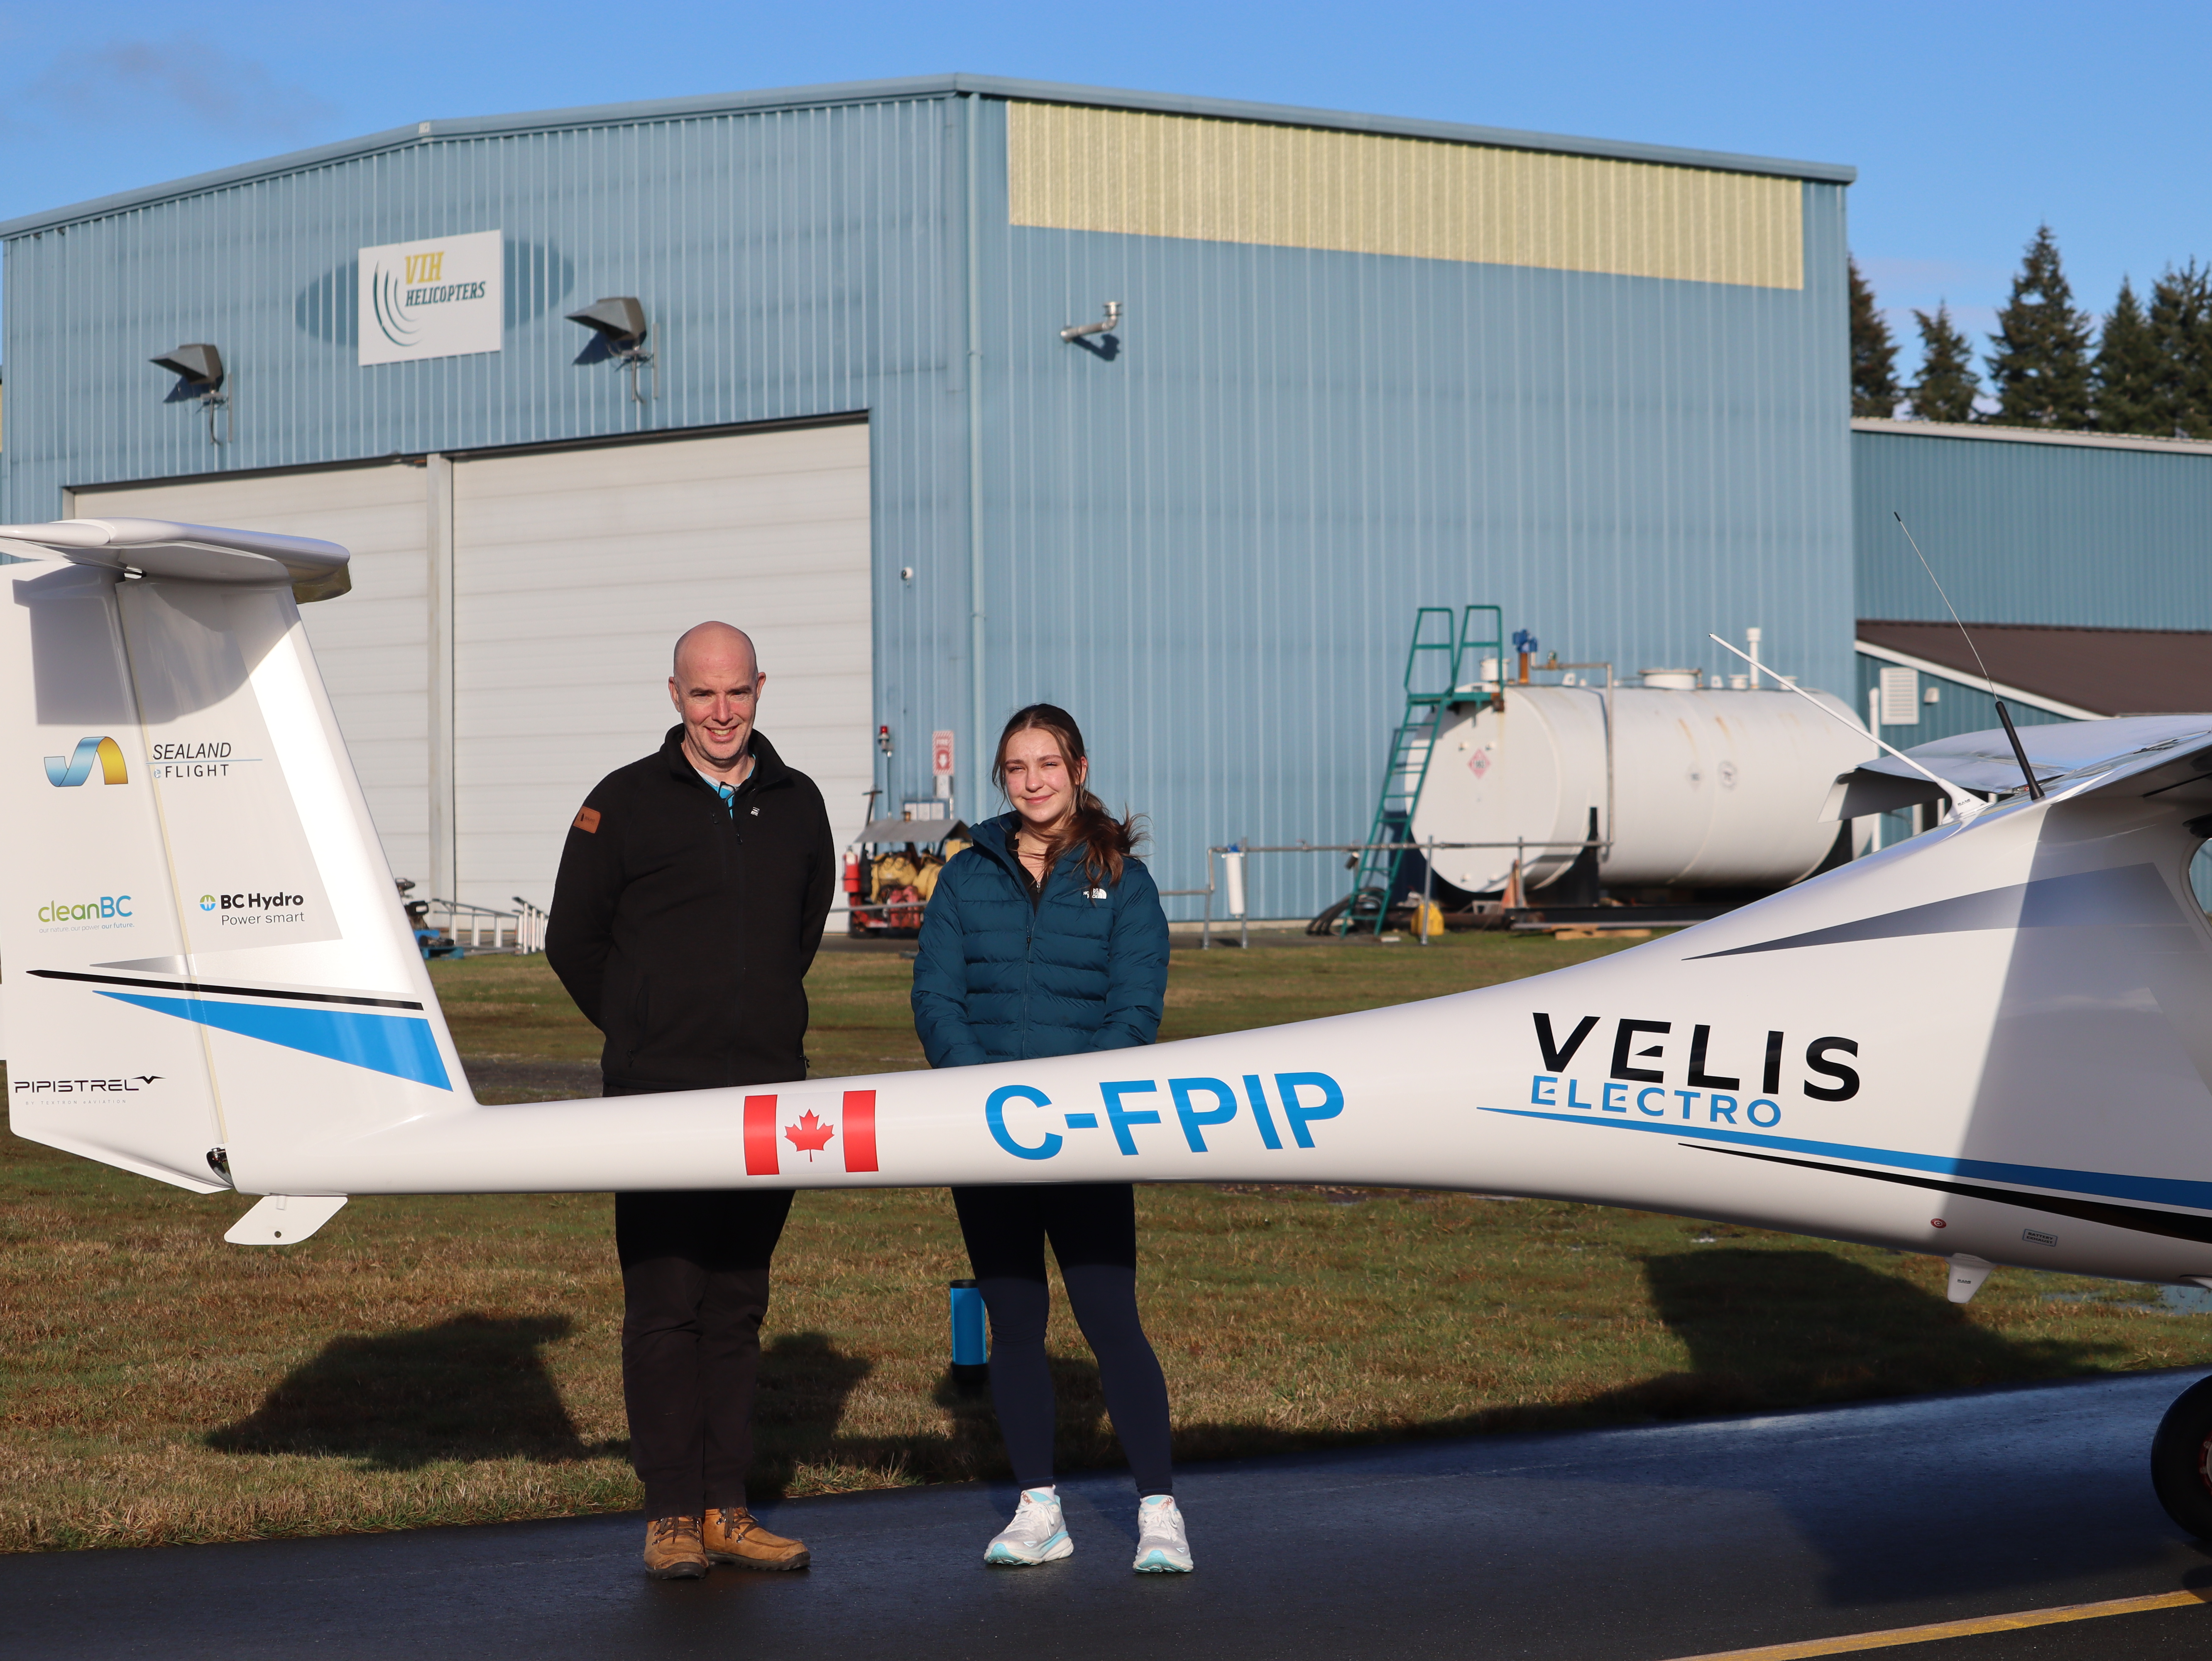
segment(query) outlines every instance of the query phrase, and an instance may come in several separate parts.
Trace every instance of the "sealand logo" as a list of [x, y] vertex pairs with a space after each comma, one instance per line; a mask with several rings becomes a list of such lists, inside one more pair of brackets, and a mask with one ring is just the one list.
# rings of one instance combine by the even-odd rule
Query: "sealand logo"
[[58, 788], [78, 787], [87, 782], [96, 759], [105, 784], [112, 785], [128, 782], [125, 757], [119, 745], [109, 736], [91, 736], [79, 739], [71, 757], [48, 756], [43, 758], [49, 782]]
[[161, 781], [227, 777], [233, 766], [258, 759], [237, 756], [234, 745], [227, 739], [162, 740], [149, 745], [148, 757], [153, 777]]

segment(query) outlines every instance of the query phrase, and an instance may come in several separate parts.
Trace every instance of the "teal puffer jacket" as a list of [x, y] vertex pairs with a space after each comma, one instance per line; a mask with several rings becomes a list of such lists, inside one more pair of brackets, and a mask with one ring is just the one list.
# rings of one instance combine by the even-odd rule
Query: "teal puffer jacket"
[[976, 844], [959, 853], [941, 869], [921, 929], [911, 1000], [918, 1033], [932, 1067], [943, 1068], [1133, 1047], [1154, 1042], [1162, 1014], [1170, 951], [1168, 930], [1154, 883], [1141, 861], [1127, 859], [1120, 881], [1103, 890], [1092, 885], [1079, 852], [1056, 861], [1034, 907], [1009, 843], [1018, 816], [1006, 813], [976, 826]]

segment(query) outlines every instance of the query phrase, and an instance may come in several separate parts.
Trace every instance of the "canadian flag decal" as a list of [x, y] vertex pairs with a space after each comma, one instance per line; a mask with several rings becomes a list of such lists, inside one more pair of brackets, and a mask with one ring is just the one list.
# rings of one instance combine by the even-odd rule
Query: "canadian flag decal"
[[793, 1099], [774, 1095], [749, 1095], [744, 1098], [743, 1125], [745, 1167], [748, 1176], [780, 1176], [782, 1143], [789, 1143], [797, 1171], [840, 1159], [845, 1172], [873, 1172], [878, 1170], [875, 1129], [875, 1092], [847, 1091], [838, 1098], [808, 1094]]
[[810, 1110], [802, 1114], [798, 1123], [785, 1127], [784, 1136], [797, 1149], [806, 1153], [811, 1164], [816, 1153], [824, 1148], [836, 1133], [836, 1126], [820, 1119]]

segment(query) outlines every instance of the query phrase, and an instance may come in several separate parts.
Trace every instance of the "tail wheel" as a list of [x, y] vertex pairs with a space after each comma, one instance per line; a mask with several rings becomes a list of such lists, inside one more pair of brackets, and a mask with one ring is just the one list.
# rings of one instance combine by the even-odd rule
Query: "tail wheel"
[[2151, 1459], [2153, 1488], [2167, 1514], [2185, 1531], [2203, 1540], [2212, 1541], [2212, 1377], [2207, 1377], [2183, 1393], [2166, 1412], [2154, 1439]]

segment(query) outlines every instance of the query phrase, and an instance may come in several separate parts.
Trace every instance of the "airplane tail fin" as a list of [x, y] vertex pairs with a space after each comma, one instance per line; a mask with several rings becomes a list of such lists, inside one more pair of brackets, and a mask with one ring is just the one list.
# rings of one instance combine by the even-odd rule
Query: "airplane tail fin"
[[346, 551], [329, 543], [149, 520], [113, 520], [0, 527], [9, 602], [0, 611], [0, 769], [15, 808], [12, 850], [0, 863], [0, 947], [10, 1126], [15, 1134], [198, 1191], [258, 1190], [255, 1167], [305, 1134], [322, 1141], [472, 1103], [299, 619], [297, 604], [346, 593]]

